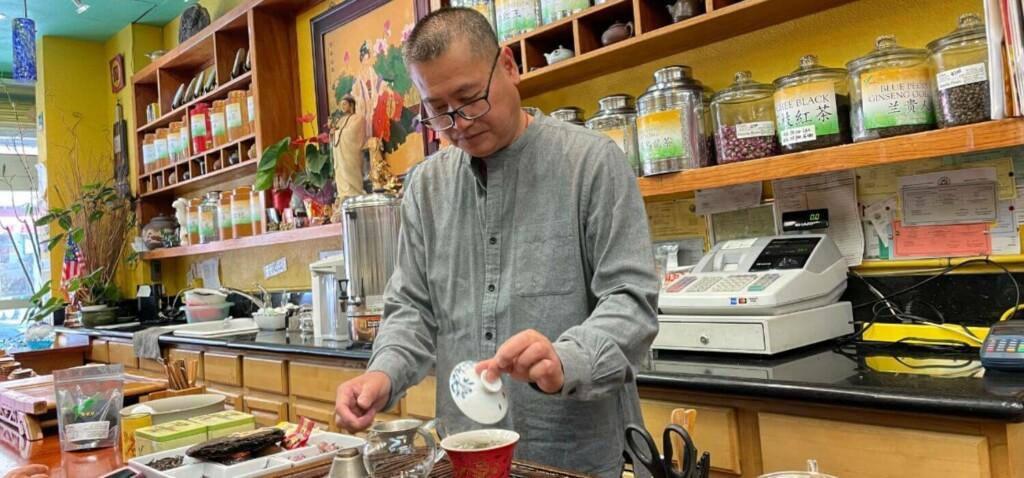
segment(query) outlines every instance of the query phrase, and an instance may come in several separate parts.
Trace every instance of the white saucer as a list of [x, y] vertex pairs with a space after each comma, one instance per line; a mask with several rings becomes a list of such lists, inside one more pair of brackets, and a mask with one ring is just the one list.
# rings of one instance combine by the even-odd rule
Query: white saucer
[[456, 365], [453, 369], [449, 379], [449, 389], [452, 397], [459, 409], [470, 419], [481, 424], [493, 424], [503, 420], [508, 410], [508, 396], [501, 379], [489, 382], [482, 380], [475, 371], [476, 361], [465, 361]]

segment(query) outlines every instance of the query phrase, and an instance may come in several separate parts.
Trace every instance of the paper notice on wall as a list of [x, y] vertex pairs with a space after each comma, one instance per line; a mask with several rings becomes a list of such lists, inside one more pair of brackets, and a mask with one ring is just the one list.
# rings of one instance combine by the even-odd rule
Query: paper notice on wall
[[219, 275], [219, 259], [215, 258], [200, 261], [197, 265], [199, 278], [203, 281], [203, 287], [210, 289], [219, 289], [221, 286]]
[[864, 217], [871, 225], [875, 231], [875, 235], [887, 247], [891, 247], [892, 227], [892, 221], [896, 220], [895, 213], [898, 206], [895, 196], [875, 202], [867, 206], [864, 211]]
[[283, 273], [287, 270], [287, 263], [286, 258], [281, 258], [264, 266], [264, 275], [265, 279], [268, 279], [274, 277]]
[[[1022, 170], [1016, 167], [1016, 159], [1009, 157], [1005, 154], [988, 153], [966, 156], [944, 157], [870, 167], [856, 170], [858, 181], [858, 196], [863, 199], [873, 199], [878, 196], [894, 195], [898, 192], [898, 181], [899, 177], [943, 171], [951, 171], [960, 169], [992, 167], [996, 170], [996, 179], [999, 199], [1012, 199], [1016, 197], [1015, 170]], [[1024, 154], [1017, 154], [1023, 158]]]
[[893, 239], [894, 249], [893, 254], [896, 259], [910, 258], [982, 256], [991, 254], [991, 244], [989, 232], [989, 224], [980, 223], [974, 224], [941, 225], [923, 226], [903, 226], [900, 221], [893, 221], [894, 235]]
[[647, 214], [653, 242], [669, 240], [684, 237], [704, 236], [705, 222], [703, 218], [695, 213], [694, 199], [675, 199], [673, 200], [651, 201], [646, 204]]
[[996, 222], [990, 226], [992, 255], [1015, 255], [1020, 254], [1020, 238], [1018, 230], [1019, 224], [1015, 212], [1014, 201], [999, 201], [997, 207]]
[[770, 236], [778, 234], [776, 227], [774, 215], [774, 205], [766, 204], [758, 207], [714, 214], [710, 216], [711, 241], [713, 245], [724, 241], [763, 236]]
[[1016, 219], [1018, 225], [1024, 224], [1024, 187], [1020, 187], [1022, 188], [1018, 188], [1018, 193], [1017, 197], [1013, 202], [1015, 219]]
[[992, 168], [973, 168], [951, 171], [943, 171], [918, 175], [900, 177], [899, 181], [902, 206], [902, 222], [909, 226], [978, 223], [990, 223], [995, 221], [997, 195], [996, 170]]
[[829, 227], [825, 231], [836, 244], [850, 266], [861, 265], [865, 245], [860, 210], [857, 203], [856, 188], [856, 177], [853, 170], [773, 181], [772, 185], [776, 202], [775, 214], [776, 228], [781, 231], [781, 217], [783, 213], [813, 209], [829, 209]]
[[871, 222], [866, 220], [862, 222], [865, 241], [864, 260], [878, 260], [883, 259], [881, 256], [880, 240]]
[[762, 193], [762, 182], [758, 182], [726, 187], [697, 190], [695, 194], [695, 212], [699, 215], [705, 215], [751, 208], [760, 205]]

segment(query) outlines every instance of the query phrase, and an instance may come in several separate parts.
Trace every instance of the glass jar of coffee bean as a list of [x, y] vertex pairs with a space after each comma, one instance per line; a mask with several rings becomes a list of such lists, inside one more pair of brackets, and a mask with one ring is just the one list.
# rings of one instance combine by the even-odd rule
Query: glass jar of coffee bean
[[742, 71], [735, 74], [733, 84], [715, 94], [711, 101], [711, 115], [713, 119], [715, 136], [715, 145], [718, 165], [760, 158], [777, 154], [779, 150], [775, 132], [776, 128], [773, 97], [774, 89], [773, 85], [755, 82], [749, 71]]
[[985, 27], [980, 17], [972, 12], [960, 16], [958, 28], [951, 33], [928, 44], [927, 48], [930, 54], [931, 66], [935, 84], [933, 100], [936, 106], [936, 119], [939, 127], [957, 126], [991, 120], [989, 81], [988, 76], [988, 56]]
[[890, 137], [933, 129], [936, 124], [931, 92], [931, 75], [928, 63], [928, 50], [906, 48], [898, 45], [894, 36], [887, 35], [876, 38], [875, 49], [863, 56], [848, 63], [851, 86], [851, 122], [854, 142]]
[[845, 144], [851, 142], [850, 117], [850, 105], [847, 70], [840, 68], [832, 68], [820, 65], [816, 56], [806, 55], [800, 59], [798, 68], [790, 74], [774, 80], [775, 91], [773, 96], [777, 135], [782, 153], [789, 153]]

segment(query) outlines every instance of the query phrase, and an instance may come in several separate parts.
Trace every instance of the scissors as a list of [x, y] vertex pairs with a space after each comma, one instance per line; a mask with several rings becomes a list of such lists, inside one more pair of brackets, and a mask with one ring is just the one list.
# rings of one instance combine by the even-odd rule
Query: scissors
[[[626, 429], [626, 438], [627, 444], [637, 459], [655, 478], [699, 478], [702, 472], [698, 468], [697, 450], [688, 432], [678, 425], [668, 425], [663, 434], [663, 443], [664, 457], [660, 454], [652, 437], [644, 428], [634, 425], [628, 425]], [[679, 435], [683, 444], [683, 460], [682, 469], [677, 469], [672, 462], [673, 453], [672, 434]]]

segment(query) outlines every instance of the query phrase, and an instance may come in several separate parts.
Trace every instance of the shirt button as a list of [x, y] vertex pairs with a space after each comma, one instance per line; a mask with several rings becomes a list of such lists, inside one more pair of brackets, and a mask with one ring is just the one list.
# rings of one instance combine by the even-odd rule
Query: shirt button
[[484, 336], [486, 340], [490, 341], [491, 340], [493, 339], [493, 333], [491, 332], [486, 332]]
[[487, 288], [488, 292], [493, 292], [495, 291], [495, 287], [492, 283], [490, 286], [489, 284]]
[[497, 243], [497, 239], [496, 237], [492, 237], [489, 239], [489, 243], [492, 245], [494, 245]]

